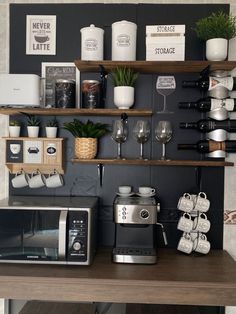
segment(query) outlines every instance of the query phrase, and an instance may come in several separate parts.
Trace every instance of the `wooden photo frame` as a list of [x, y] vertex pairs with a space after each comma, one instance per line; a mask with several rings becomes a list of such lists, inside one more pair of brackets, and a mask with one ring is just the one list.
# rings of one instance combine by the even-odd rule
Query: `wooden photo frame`
[[55, 107], [55, 83], [57, 79], [71, 79], [75, 80], [76, 84], [76, 108], [80, 108], [80, 71], [78, 70], [73, 62], [66, 63], [64, 62], [57, 62], [53, 63], [47, 62], [43, 62], [41, 65], [41, 74], [42, 80], [44, 102], [46, 108], [51, 108]]

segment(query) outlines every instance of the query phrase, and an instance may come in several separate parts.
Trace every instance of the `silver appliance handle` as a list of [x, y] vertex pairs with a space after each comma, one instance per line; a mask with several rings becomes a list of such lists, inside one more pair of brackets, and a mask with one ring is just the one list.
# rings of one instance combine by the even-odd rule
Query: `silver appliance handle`
[[166, 234], [163, 224], [159, 223], [157, 223], [155, 224], [161, 226], [163, 238], [164, 240], [164, 244], [167, 245], [168, 245], [167, 237]]
[[66, 210], [61, 210], [59, 220], [59, 230], [58, 247], [58, 252], [59, 260], [65, 260], [66, 254], [66, 233], [67, 217], [68, 211]]

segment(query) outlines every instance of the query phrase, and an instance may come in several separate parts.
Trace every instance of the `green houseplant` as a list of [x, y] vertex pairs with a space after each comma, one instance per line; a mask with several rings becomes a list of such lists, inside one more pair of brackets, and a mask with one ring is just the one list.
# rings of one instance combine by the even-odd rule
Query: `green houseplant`
[[16, 120], [10, 120], [9, 123], [9, 136], [12, 137], [19, 137], [20, 135], [21, 124], [20, 121]]
[[39, 127], [41, 122], [40, 121], [35, 115], [25, 114], [27, 117], [27, 126], [28, 136], [31, 137], [38, 137], [39, 133]]
[[47, 121], [45, 131], [46, 129], [46, 137], [49, 138], [56, 138], [57, 134], [58, 126], [58, 122], [55, 117], [54, 118]]
[[117, 67], [111, 74], [113, 82], [114, 88], [114, 104], [120, 109], [129, 109], [134, 103], [134, 88], [138, 75], [133, 69], [124, 67]]
[[206, 42], [206, 58], [211, 61], [222, 61], [227, 58], [228, 48], [228, 40], [236, 36], [236, 17], [220, 11], [219, 12], [213, 13], [209, 16], [201, 19], [196, 22], [196, 26], [194, 30], [195, 30], [198, 38]]
[[97, 154], [97, 148], [98, 138], [103, 136], [109, 132], [109, 124], [95, 123], [89, 120], [85, 123], [77, 119], [75, 119], [71, 122], [64, 123], [64, 128], [72, 134], [75, 138], [75, 154], [77, 158], [82, 159], [94, 159]]

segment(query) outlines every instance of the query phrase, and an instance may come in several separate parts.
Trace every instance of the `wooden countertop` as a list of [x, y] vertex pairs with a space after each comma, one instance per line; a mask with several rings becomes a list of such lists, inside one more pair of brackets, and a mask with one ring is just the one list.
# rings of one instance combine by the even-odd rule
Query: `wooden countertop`
[[72, 301], [118, 302], [128, 303], [173, 304], [210, 305], [227, 305], [236, 306], [236, 263], [227, 252], [219, 250], [213, 250], [206, 256], [187, 256], [171, 249], [160, 249], [158, 253], [158, 263], [153, 265], [115, 264], [111, 262], [111, 254], [110, 250], [99, 251], [92, 266], [68, 266], [46, 265], [12, 264], [0, 264], [0, 297], [10, 299], [24, 299]]

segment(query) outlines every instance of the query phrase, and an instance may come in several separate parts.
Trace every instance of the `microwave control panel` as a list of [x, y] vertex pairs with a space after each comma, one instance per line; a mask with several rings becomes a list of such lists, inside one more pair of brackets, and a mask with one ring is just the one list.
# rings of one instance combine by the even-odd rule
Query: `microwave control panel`
[[71, 261], [83, 262], [87, 261], [88, 251], [88, 212], [84, 210], [80, 210], [82, 211], [70, 211], [69, 217], [68, 240], [68, 260]]

